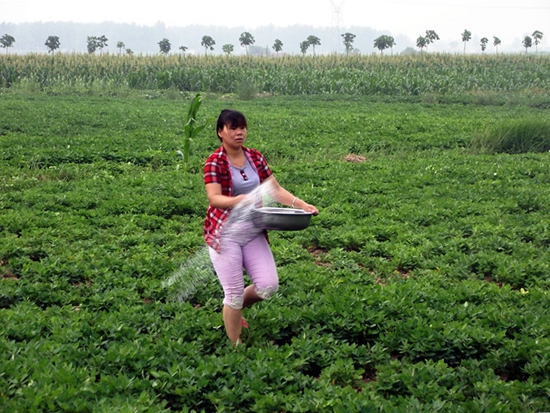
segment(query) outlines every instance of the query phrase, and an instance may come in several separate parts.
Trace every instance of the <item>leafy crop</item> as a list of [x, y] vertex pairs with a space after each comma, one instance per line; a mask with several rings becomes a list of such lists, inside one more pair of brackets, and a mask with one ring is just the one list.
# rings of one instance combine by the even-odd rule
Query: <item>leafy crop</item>
[[432, 96], [435, 100], [439, 96], [473, 95], [480, 100], [500, 100], [495, 95], [512, 92], [533, 95], [547, 95], [550, 79], [548, 57], [511, 55], [493, 56], [458, 56], [443, 54], [424, 54], [420, 56], [318, 56], [312, 57], [286, 56], [279, 58], [251, 58], [240, 56], [172, 56], [66, 55], [48, 56], [33, 54], [21, 56], [12, 54], [0, 56], [0, 87], [39, 91], [86, 93], [97, 91], [123, 93], [128, 90], [174, 90], [180, 92], [237, 93], [247, 100], [253, 91], [278, 95], [327, 95]]
[[179, 151], [177, 152], [182, 154], [184, 165], [184, 171], [187, 173], [189, 162], [190, 147], [191, 143], [206, 126], [211, 119], [201, 124], [197, 124], [197, 120], [198, 112], [202, 103], [203, 97], [198, 93], [191, 101], [189, 107], [184, 127], [184, 141], [183, 152]]
[[138, 93], [122, 96], [34, 93], [11, 90], [0, 99], [0, 222], [0, 410], [4, 411], [93, 412], [250, 411], [260, 412], [363, 411], [535, 412], [549, 410], [550, 299], [549, 153], [472, 153], [471, 142], [477, 133], [507, 121], [526, 123], [549, 117], [546, 106], [444, 104], [420, 99], [414, 103], [364, 97], [290, 96], [237, 101], [227, 96], [210, 96], [201, 107], [206, 117], [215, 116], [224, 107], [235, 107], [247, 114], [250, 127], [247, 143], [263, 152], [279, 182], [292, 192], [320, 208], [320, 214], [304, 232], [270, 232], [272, 250], [279, 267], [280, 291], [270, 300], [245, 311], [250, 325], [237, 352], [227, 343], [221, 316], [222, 291], [214, 278], [199, 287], [186, 302], [172, 302], [162, 282], [203, 249], [202, 225], [207, 204], [201, 174], [202, 162], [219, 144], [212, 124], [204, 128], [205, 139], [195, 140], [188, 173], [182, 173], [176, 153], [181, 144], [181, 109], [169, 96]]

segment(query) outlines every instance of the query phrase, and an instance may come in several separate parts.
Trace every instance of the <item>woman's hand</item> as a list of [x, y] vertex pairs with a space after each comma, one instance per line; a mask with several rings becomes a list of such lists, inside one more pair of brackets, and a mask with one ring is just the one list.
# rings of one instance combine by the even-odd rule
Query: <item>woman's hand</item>
[[274, 200], [284, 205], [291, 206], [292, 208], [296, 208], [301, 209], [314, 215], [318, 215], [319, 213], [318, 209], [314, 206], [309, 204], [293, 195], [285, 189], [279, 185], [274, 176], [273, 175], [264, 182], [271, 187], [268, 193]]
[[311, 213], [314, 215], [318, 215], [319, 213], [318, 209], [314, 206], [305, 202], [305, 201], [298, 199], [297, 199], [295, 203], [295, 207], [299, 208], [306, 212]]

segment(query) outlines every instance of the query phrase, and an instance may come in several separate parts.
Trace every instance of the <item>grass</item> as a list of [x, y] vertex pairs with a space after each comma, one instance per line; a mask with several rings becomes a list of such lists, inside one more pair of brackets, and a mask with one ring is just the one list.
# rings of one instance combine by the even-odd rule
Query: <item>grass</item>
[[473, 149], [481, 152], [492, 154], [497, 153], [507, 153], [511, 154], [528, 153], [540, 153], [550, 151], [550, 123], [542, 119], [533, 119], [525, 120], [504, 121], [492, 127], [483, 134], [473, 139], [472, 146]]

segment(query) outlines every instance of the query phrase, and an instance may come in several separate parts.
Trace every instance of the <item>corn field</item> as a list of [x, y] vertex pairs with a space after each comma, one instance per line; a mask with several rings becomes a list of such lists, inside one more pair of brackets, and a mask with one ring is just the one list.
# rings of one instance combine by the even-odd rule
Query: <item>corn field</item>
[[189, 55], [155, 56], [135, 56], [68, 54], [49, 55], [37, 54], [0, 56], [0, 88], [25, 87], [37, 90], [52, 88], [125, 88], [141, 90], [170, 89], [185, 92], [234, 93], [242, 82], [252, 85], [256, 92], [283, 95], [343, 94], [348, 95], [393, 95], [408, 96], [428, 94], [460, 94], [494, 92], [523, 92], [548, 94], [550, 87], [550, 57], [517, 55], [466, 56], [428, 53], [411, 56], [284, 56], [280, 58], [231, 56], [193, 56]]

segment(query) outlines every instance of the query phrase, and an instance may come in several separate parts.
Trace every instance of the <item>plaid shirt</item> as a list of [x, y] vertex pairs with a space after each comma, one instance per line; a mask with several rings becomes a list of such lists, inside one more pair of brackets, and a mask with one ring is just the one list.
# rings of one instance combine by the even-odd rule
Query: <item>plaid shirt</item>
[[[207, 158], [204, 168], [204, 179], [205, 185], [211, 183], [217, 183], [221, 185], [222, 195], [228, 196], [232, 196], [233, 188], [229, 162], [223, 146], [222, 146]], [[224, 209], [216, 208], [209, 204], [204, 225], [204, 237], [208, 245], [214, 249], [219, 253], [221, 248], [220, 243], [221, 230], [224, 223], [230, 215], [231, 208]], [[270, 177], [272, 173], [265, 159], [261, 153], [255, 149], [242, 147], [246, 157], [255, 167], [258, 173], [261, 182]]]

